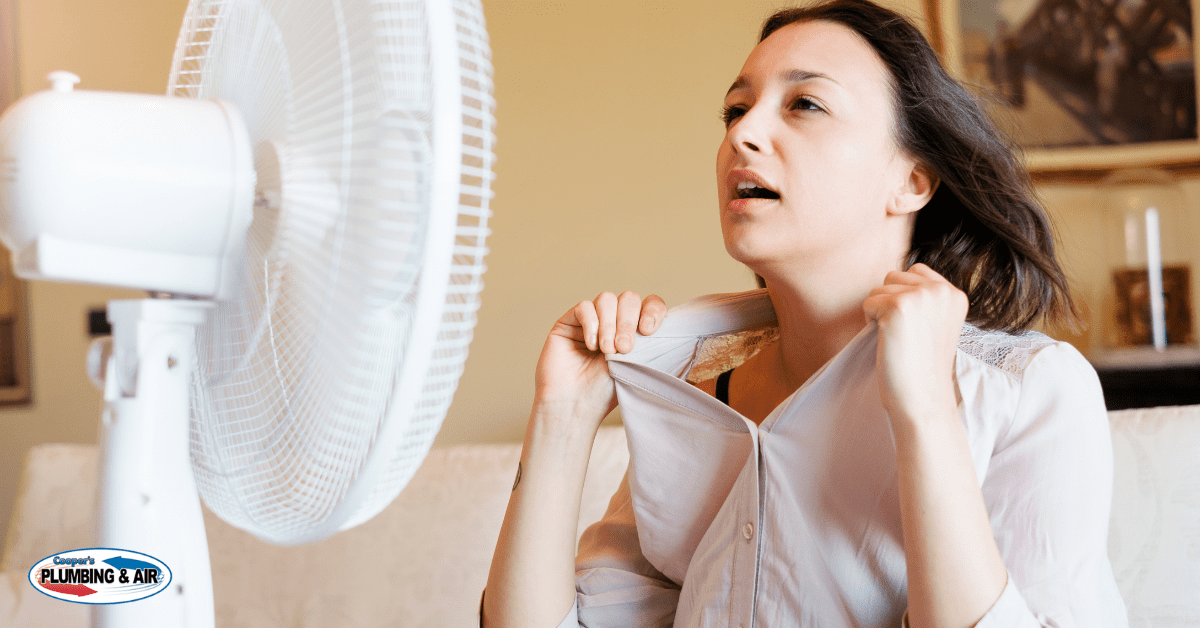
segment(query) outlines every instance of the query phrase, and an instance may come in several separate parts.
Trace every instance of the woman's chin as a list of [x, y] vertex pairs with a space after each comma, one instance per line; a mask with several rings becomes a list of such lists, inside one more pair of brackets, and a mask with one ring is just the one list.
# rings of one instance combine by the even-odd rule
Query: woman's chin
[[762, 243], [757, 243], [745, 238], [725, 238], [725, 248], [729, 256], [740, 263], [754, 269], [761, 265], [768, 264], [781, 258], [778, 251], [773, 250]]

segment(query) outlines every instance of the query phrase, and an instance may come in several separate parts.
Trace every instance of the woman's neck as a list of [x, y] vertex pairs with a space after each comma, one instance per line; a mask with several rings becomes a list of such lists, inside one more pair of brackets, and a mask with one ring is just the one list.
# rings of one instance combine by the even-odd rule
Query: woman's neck
[[782, 385], [788, 390], [795, 390], [806, 381], [864, 328], [866, 322], [861, 310], [861, 299], [856, 305], [839, 308], [818, 308], [809, 303], [786, 296], [788, 291], [768, 284], [779, 327], [779, 338], [775, 344], [776, 355], [771, 357], [772, 367]]
[[842, 266], [843, 272], [830, 271], [764, 275], [779, 327], [779, 339], [775, 344], [775, 355], [767, 357], [763, 366], [771, 368], [781, 385], [790, 391], [800, 386], [853, 339], [868, 324], [861, 307], [873, 287], [883, 284], [885, 274], [893, 267], [870, 269]]
[[883, 227], [864, 230], [858, 239], [818, 250], [799, 257], [779, 258], [748, 264], [765, 280], [779, 326], [779, 339], [775, 344], [775, 355], [764, 355], [758, 367], [771, 370], [772, 379], [789, 391], [794, 391], [851, 341], [868, 323], [861, 306], [873, 288], [883, 285], [887, 272], [905, 269], [915, 217], [914, 213], [890, 216]]

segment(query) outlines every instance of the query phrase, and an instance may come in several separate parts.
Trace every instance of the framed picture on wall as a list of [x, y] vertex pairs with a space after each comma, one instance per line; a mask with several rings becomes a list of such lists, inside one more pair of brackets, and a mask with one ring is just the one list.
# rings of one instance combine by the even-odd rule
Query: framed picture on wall
[[19, 90], [16, 53], [16, 0], [0, 0], [0, 112], [4, 111], [11, 104], [15, 101]]
[[[0, 246], [0, 406], [20, 405], [31, 403], [30, 351], [28, 317], [26, 298], [26, 285], [14, 275], [8, 250]], [[16, 12], [15, 0], [0, 0], [0, 111], [5, 110], [16, 98], [19, 92], [16, 49]]]
[[1192, 44], [1196, 30], [1192, 0], [925, 0], [933, 42], [948, 69], [978, 92], [994, 120], [1025, 149], [1029, 168], [1037, 179], [1098, 178], [1116, 168], [1154, 166], [1174, 170], [1200, 170], [1200, 137], [1197, 133], [1197, 47]]

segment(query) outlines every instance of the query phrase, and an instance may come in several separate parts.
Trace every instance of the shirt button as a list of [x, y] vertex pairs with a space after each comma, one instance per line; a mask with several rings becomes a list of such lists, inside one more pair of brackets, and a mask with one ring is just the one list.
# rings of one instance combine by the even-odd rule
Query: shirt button
[[754, 530], [754, 527], [752, 523], [746, 523], [743, 529], [743, 536], [748, 540], [752, 538]]

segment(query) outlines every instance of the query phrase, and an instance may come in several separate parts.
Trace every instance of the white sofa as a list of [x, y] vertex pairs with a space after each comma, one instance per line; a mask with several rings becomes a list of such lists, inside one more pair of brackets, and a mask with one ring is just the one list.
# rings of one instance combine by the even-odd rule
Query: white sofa
[[[218, 628], [413, 627], [476, 626], [479, 600], [513, 481], [520, 444], [459, 446], [434, 450], [408, 487], [383, 513], [366, 524], [316, 544], [294, 547], [270, 546], [206, 513]], [[1108, 547], [1133, 627], [1200, 626], [1200, 406], [1110, 412], [1115, 458], [1114, 506]], [[93, 546], [92, 516], [96, 501], [97, 452], [93, 446], [47, 445], [31, 450], [0, 564], [0, 626], [16, 628], [88, 626], [89, 606], [56, 601], [35, 591], [26, 581], [27, 570], [39, 559], [57, 551]], [[603, 427], [594, 448], [583, 499], [579, 531], [601, 516], [628, 463], [624, 431], [618, 427]], [[270, 568], [272, 578], [260, 577], [262, 568]]]

